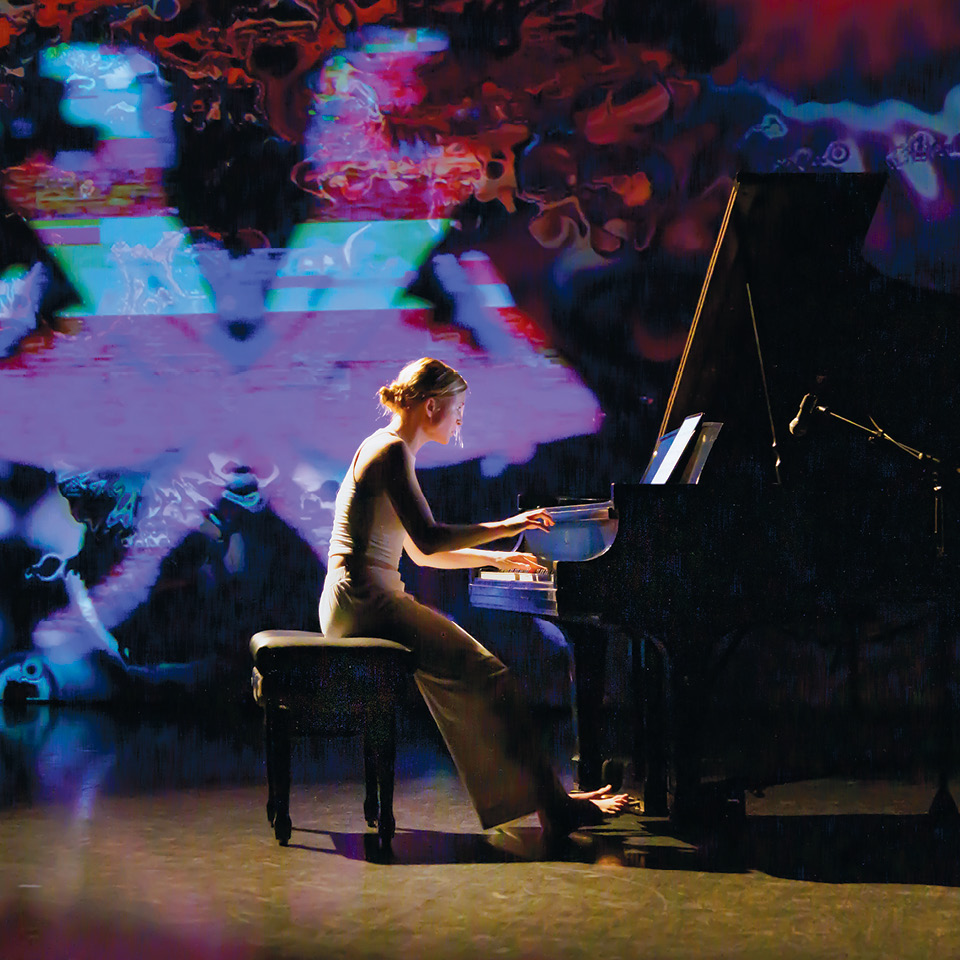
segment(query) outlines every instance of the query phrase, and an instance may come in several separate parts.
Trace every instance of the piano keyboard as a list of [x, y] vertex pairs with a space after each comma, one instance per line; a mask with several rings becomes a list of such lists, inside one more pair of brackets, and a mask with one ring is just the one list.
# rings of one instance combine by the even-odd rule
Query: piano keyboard
[[539, 581], [552, 579], [548, 573], [541, 573], [522, 571], [483, 571], [482, 576], [487, 580], [508, 581], [539, 582]]
[[477, 607], [556, 617], [558, 613], [556, 585], [554, 573], [556, 561], [588, 561], [606, 552], [615, 540], [618, 526], [617, 514], [612, 500], [594, 501], [547, 508], [556, 524], [548, 530], [530, 530], [525, 533], [520, 549], [534, 554], [547, 569], [548, 573], [532, 573], [521, 571], [481, 571], [469, 584], [470, 603]]

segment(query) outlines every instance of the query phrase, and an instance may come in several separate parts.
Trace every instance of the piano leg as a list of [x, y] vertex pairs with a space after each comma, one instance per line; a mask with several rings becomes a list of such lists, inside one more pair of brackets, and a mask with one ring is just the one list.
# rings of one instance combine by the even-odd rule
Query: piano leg
[[575, 775], [580, 790], [591, 790], [602, 786], [601, 777], [603, 742], [603, 700], [605, 688], [605, 673], [608, 641], [606, 631], [600, 624], [563, 622], [563, 630], [573, 649], [574, 673], [574, 720], [576, 736], [576, 752], [574, 757]]
[[650, 637], [631, 636], [634, 721], [633, 763], [636, 778], [644, 778], [644, 811], [651, 816], [667, 816], [669, 812], [667, 796], [667, 774], [668, 768], [667, 745], [669, 737], [667, 655], [661, 643]]
[[954, 668], [951, 654], [955, 633], [956, 616], [953, 601], [942, 600], [938, 611], [935, 668], [937, 677], [934, 688], [935, 713], [938, 730], [937, 764], [938, 768], [938, 787], [927, 814], [935, 824], [956, 824], [959, 816], [957, 804], [950, 792], [949, 781], [954, 765], [954, 741], [953, 732], [954, 714], [950, 689]]
[[[745, 790], [739, 777], [702, 783], [702, 763], [705, 731], [716, 673], [704, 671], [697, 662], [675, 658], [671, 663], [671, 673], [667, 689], [674, 789], [669, 814], [674, 822], [684, 824], [714, 825], [722, 823], [728, 828], [741, 826], [745, 815]], [[695, 644], [677, 643], [678, 650], [696, 650]]]
[[674, 757], [674, 794], [670, 812], [671, 818], [678, 822], [700, 822], [706, 813], [702, 808], [701, 783], [701, 756], [703, 736], [702, 717], [707, 695], [706, 686], [688, 676], [677, 678], [673, 692], [676, 711], [673, 735]]

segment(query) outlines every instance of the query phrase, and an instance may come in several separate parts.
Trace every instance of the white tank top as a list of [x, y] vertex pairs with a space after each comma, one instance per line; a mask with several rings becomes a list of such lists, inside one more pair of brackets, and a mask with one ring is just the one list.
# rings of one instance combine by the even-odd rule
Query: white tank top
[[330, 540], [329, 557], [344, 557], [348, 567], [377, 567], [398, 570], [405, 532], [401, 522], [385, 489], [373, 486], [368, 478], [369, 472], [358, 482], [355, 476], [355, 468], [360, 452], [368, 441], [383, 431], [391, 437], [397, 436], [384, 430], [368, 437], [358, 448], [336, 497], [334, 518]]

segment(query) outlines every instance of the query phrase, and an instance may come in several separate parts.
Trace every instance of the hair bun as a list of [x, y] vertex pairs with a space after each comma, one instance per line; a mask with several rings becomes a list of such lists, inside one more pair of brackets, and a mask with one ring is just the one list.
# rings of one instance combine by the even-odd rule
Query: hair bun
[[382, 386], [379, 388], [378, 393], [379, 399], [384, 403], [395, 403], [398, 398], [398, 391], [395, 384], [391, 384]]

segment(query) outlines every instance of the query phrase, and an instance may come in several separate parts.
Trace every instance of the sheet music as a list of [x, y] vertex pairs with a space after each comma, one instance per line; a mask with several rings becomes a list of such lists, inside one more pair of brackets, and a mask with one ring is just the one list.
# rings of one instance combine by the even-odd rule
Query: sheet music
[[699, 413], [686, 417], [680, 427], [674, 432], [664, 435], [658, 443], [642, 481], [651, 484], [663, 484], [667, 482], [690, 443], [696, 432], [703, 414]]

